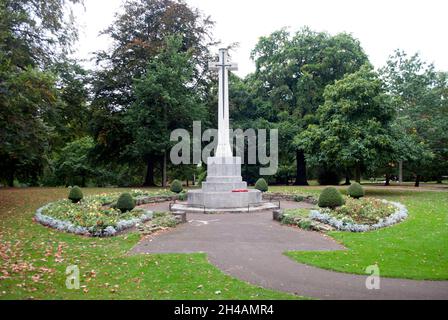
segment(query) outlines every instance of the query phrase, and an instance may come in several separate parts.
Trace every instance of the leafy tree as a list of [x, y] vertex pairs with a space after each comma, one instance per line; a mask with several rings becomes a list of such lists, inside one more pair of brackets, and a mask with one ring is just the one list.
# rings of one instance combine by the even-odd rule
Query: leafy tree
[[55, 60], [63, 58], [70, 48], [77, 35], [72, 18], [67, 15], [71, 4], [81, 3], [77, 0], [66, 1], [62, 0], [0, 0], [0, 139], [2, 143], [0, 147], [0, 179], [6, 180], [9, 185], [13, 184], [14, 178], [18, 178], [31, 181], [35, 184], [39, 174], [47, 161], [52, 126], [48, 122], [48, 116], [60, 101], [56, 87], [57, 77], [47, 70]]
[[366, 65], [357, 72], [347, 75], [333, 85], [328, 85], [324, 93], [325, 103], [318, 109], [319, 125], [310, 125], [308, 129], [298, 136], [295, 143], [304, 147], [309, 159], [316, 163], [325, 163], [335, 167], [354, 168], [356, 172], [356, 181], [361, 182], [361, 170], [376, 168], [387, 163], [395, 151], [395, 136], [392, 128], [395, 112], [389, 100], [383, 89], [383, 84], [371, 67]]
[[406, 161], [408, 169], [412, 171], [416, 179], [416, 186], [418, 186], [423, 176], [433, 176], [440, 180], [442, 175], [448, 173], [448, 105], [447, 101], [448, 83], [447, 73], [436, 72], [433, 65], [425, 63], [418, 55], [408, 56], [405, 52], [397, 50], [389, 59], [386, 66], [381, 71], [382, 77], [393, 100], [398, 116], [396, 128], [413, 140], [409, 143], [402, 147], [417, 146], [417, 150], [403, 148], [402, 160]]
[[[129, 160], [129, 153], [122, 152], [127, 144], [133, 144], [133, 135], [126, 127], [123, 116], [126, 112], [135, 102], [134, 80], [139, 79], [147, 73], [148, 62], [154, 59], [165, 47], [167, 38], [172, 35], [177, 35], [181, 39], [180, 51], [191, 53], [192, 75], [190, 82], [192, 88], [202, 91], [204, 96], [207, 78], [203, 74], [207, 70], [206, 65], [210, 59], [208, 46], [211, 41], [210, 32], [213, 23], [196, 9], [191, 8], [184, 1], [174, 0], [125, 0], [123, 7], [123, 12], [116, 15], [115, 21], [102, 33], [112, 38], [113, 43], [112, 50], [99, 52], [96, 59], [101, 68], [95, 75], [92, 83], [93, 99], [92, 105], [93, 111], [92, 131], [97, 141], [96, 152], [102, 160], [107, 162], [111, 160], [125, 162]], [[138, 158], [145, 161], [147, 169], [146, 185], [154, 185], [154, 175], [155, 163], [160, 160], [160, 152], [156, 151], [153, 155], [145, 151], [146, 159]]]
[[[173, 144], [170, 140], [171, 132], [178, 128], [191, 129], [194, 120], [202, 119], [205, 109], [198, 98], [197, 94], [192, 86], [194, 74], [191, 52], [182, 52], [182, 43], [180, 37], [168, 37], [165, 49], [149, 63], [146, 74], [140, 79], [136, 80], [134, 89], [136, 100], [126, 115], [126, 126], [133, 138], [133, 142], [127, 148], [129, 155], [139, 160], [146, 161], [155, 155], [163, 158], [166, 164], [167, 154]], [[166, 185], [166, 179], [163, 179], [163, 185]]]
[[50, 72], [44, 72], [28, 66], [23, 70], [19, 70], [7, 60], [0, 58], [1, 67], [0, 74], [0, 90], [2, 94], [0, 98], [0, 136], [3, 142], [0, 148], [1, 160], [0, 165], [3, 169], [3, 179], [7, 180], [9, 185], [13, 184], [14, 176], [30, 181], [35, 184], [40, 173], [58, 153], [65, 144], [85, 134], [86, 130], [87, 109], [86, 104], [87, 93], [84, 85], [74, 80], [70, 82]]
[[71, 50], [71, 46], [78, 36], [71, 10], [71, 4], [76, 4], [83, 3], [83, 0], [0, 0], [0, 50], [6, 54], [4, 58], [10, 61], [11, 64], [23, 69], [29, 66], [45, 66], [50, 64]]
[[297, 167], [296, 184], [301, 185], [307, 185], [306, 168], [306, 161], [303, 147], [292, 143], [292, 137], [297, 135], [309, 125], [316, 122], [314, 115], [317, 109], [324, 101], [323, 94], [326, 86], [334, 83], [334, 81], [342, 78], [347, 74], [355, 72], [369, 60], [361, 47], [359, 42], [350, 35], [343, 33], [332, 36], [323, 32], [315, 32], [305, 27], [292, 36], [284, 29], [273, 33], [268, 37], [262, 37], [253, 51], [252, 56], [256, 63], [256, 72], [253, 80], [258, 89], [257, 95], [264, 100], [262, 107], [265, 112], [266, 119], [288, 130], [279, 143], [283, 149], [279, 153], [288, 154], [295, 153]]
[[66, 186], [80, 183], [81, 187], [85, 187], [87, 179], [95, 175], [96, 169], [91, 163], [89, 156], [94, 147], [94, 140], [90, 137], [85, 137], [67, 144], [61, 151], [60, 155], [55, 164], [55, 175], [58, 177], [59, 181], [63, 181]]
[[35, 182], [46, 161], [46, 153], [48, 149], [48, 128], [42, 118], [43, 112], [56, 104], [57, 94], [54, 89], [54, 79], [50, 74], [41, 72], [29, 67], [20, 72], [15, 72], [9, 61], [0, 57], [0, 141], [0, 179], [6, 180], [8, 185], [12, 187], [15, 177]]
[[64, 60], [53, 64], [50, 69], [55, 78], [55, 89], [57, 92], [57, 100], [54, 106], [50, 108], [46, 108], [43, 114], [43, 119], [49, 128], [49, 151], [52, 158], [56, 156], [66, 144], [75, 140], [82, 138], [88, 134], [89, 115], [90, 111], [88, 107], [88, 91], [87, 87], [88, 83], [88, 73], [76, 61]]

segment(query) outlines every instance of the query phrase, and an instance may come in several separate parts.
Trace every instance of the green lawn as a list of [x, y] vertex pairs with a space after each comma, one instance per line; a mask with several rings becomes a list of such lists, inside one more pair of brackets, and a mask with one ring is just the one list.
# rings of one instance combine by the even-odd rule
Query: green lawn
[[[207, 262], [204, 254], [131, 256], [125, 254], [140, 240], [137, 234], [105, 239], [84, 238], [51, 230], [33, 222], [32, 218], [36, 209], [43, 204], [65, 197], [66, 189], [31, 188], [27, 189], [0, 189], [0, 299], [227, 299], [289, 299], [297, 297], [256, 287], [227, 276]], [[348, 251], [334, 252], [292, 252], [287, 255], [300, 262], [342, 272], [363, 274], [368, 265], [379, 264], [381, 276], [420, 279], [448, 279], [448, 192], [414, 192], [368, 187], [366, 195], [403, 202], [410, 210], [410, 218], [403, 223], [383, 230], [361, 234], [334, 232], [329, 234], [347, 247]], [[78, 265], [81, 272], [81, 290], [68, 290], [65, 286], [65, 270], [68, 265]], [[270, 191], [284, 191], [318, 195], [322, 187], [297, 188], [293, 187], [273, 187]], [[94, 194], [112, 191], [104, 189], [86, 189], [84, 194]]]
[[[300, 262], [326, 269], [349, 273], [364, 274], [367, 266], [376, 264], [380, 267], [381, 276], [401, 278], [436, 280], [448, 280], [448, 192], [418, 192], [394, 190], [386, 190], [382, 188], [367, 188], [367, 196], [371, 196], [401, 202], [407, 206], [410, 215], [407, 221], [395, 226], [372, 232], [358, 234], [345, 232], [332, 232], [328, 234], [343, 245], [349, 250], [337, 252], [290, 252], [286, 255]], [[274, 187], [272, 191], [282, 191], [317, 194], [321, 188]]]
[[[87, 238], [61, 233], [44, 227], [33, 222], [32, 218], [36, 209], [46, 203], [66, 196], [66, 189], [54, 189], [33, 188], [29, 189], [0, 189], [0, 299], [181, 299], [294, 299], [298, 297], [257, 287], [229, 277], [207, 262], [205, 254], [172, 255], [127, 256], [127, 252], [139, 241], [140, 236], [136, 233], [109, 239]], [[65, 285], [66, 278], [65, 271], [69, 265], [77, 265], [81, 271], [81, 290], [68, 290]], [[102, 193], [113, 190], [100, 189], [84, 189], [85, 194]]]

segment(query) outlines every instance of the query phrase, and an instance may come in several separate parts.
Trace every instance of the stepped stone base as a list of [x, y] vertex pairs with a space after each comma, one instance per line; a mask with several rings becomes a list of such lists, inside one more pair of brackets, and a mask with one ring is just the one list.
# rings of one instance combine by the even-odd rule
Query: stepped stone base
[[192, 206], [186, 203], [177, 203], [172, 206], [172, 211], [180, 211], [190, 213], [204, 213], [208, 214], [217, 213], [249, 213], [261, 211], [271, 210], [278, 209], [278, 205], [271, 203], [263, 202], [256, 206], [236, 208], [225, 208], [221, 209], [217, 208], [209, 208], [205, 209], [203, 208]]
[[205, 206], [205, 208], [228, 209], [235, 208], [248, 207], [249, 205], [254, 206], [262, 202], [262, 195], [260, 191], [256, 190], [250, 190], [249, 192], [241, 193], [235, 193], [227, 191], [219, 192], [206, 192], [202, 190], [197, 190], [188, 192], [188, 204], [195, 206]]
[[208, 159], [208, 172], [207, 181], [203, 183], [203, 189], [188, 192], [188, 205], [192, 207], [204, 207], [207, 209], [221, 209], [246, 208], [249, 206], [255, 206], [262, 203], [262, 193], [257, 190], [249, 190], [249, 192], [231, 192], [235, 190], [247, 190], [247, 183], [242, 181], [241, 172], [241, 158], [237, 157], [229, 157], [221, 158], [214, 157]]

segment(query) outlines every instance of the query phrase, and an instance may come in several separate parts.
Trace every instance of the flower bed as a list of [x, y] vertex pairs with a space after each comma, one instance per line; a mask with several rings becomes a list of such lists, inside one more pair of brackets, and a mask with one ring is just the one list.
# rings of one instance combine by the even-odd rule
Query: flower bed
[[327, 209], [311, 210], [309, 218], [331, 226], [340, 231], [361, 232], [365, 232], [375, 230], [393, 225], [402, 221], [408, 217], [408, 212], [405, 206], [399, 203], [376, 199], [368, 198], [364, 198], [359, 200], [347, 198], [346, 204], [333, 210]]
[[[153, 218], [153, 212], [137, 208], [129, 212], [123, 213], [119, 210], [109, 206], [118, 200], [120, 193], [112, 193], [86, 197], [76, 205], [67, 199], [57, 201], [49, 204], [37, 210], [35, 217], [36, 221], [46, 226], [62, 231], [82, 235], [87, 235], [99, 237], [113, 236], [122, 231], [133, 227], [140, 223], [147, 222]], [[137, 199], [137, 204], [148, 203], [153, 199], [159, 200], [165, 197], [171, 199], [173, 193], [162, 192], [150, 193], [139, 190], [132, 190], [131, 195]]]

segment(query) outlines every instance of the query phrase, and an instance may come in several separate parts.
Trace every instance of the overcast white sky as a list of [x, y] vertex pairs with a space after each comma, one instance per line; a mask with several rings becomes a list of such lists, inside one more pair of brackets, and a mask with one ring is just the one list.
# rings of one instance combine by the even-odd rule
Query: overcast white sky
[[[290, 0], [186, 0], [189, 4], [200, 9], [205, 14], [211, 16], [216, 23], [214, 34], [216, 39], [222, 40], [223, 46], [238, 41], [241, 46], [232, 54], [234, 62], [239, 63], [240, 70], [236, 73], [243, 77], [253, 71], [255, 67], [250, 59], [250, 53], [259, 38], [283, 27], [289, 27], [292, 32], [306, 25], [317, 31], [327, 31], [332, 34], [344, 31], [351, 33], [360, 40], [363, 47], [376, 67], [381, 67], [394, 49], [399, 48], [409, 53], [419, 52], [426, 61], [435, 63], [437, 69], [448, 71], [448, 0]], [[106, 36], [99, 37], [98, 33], [112, 23], [114, 14], [120, 7], [122, 0], [85, 0], [86, 9], [76, 11], [81, 27], [79, 49], [76, 56], [83, 59], [91, 58], [91, 52], [108, 48], [110, 43]]]

